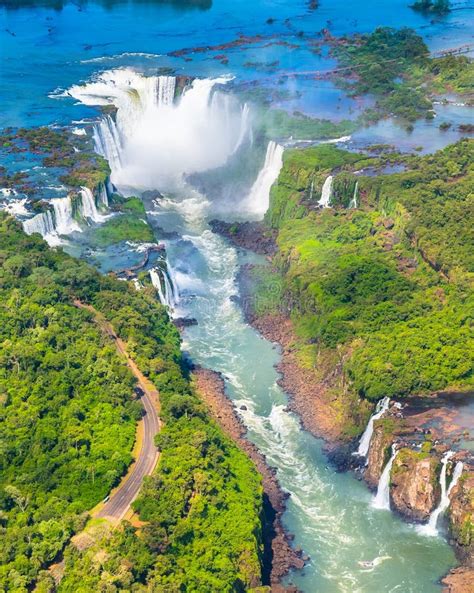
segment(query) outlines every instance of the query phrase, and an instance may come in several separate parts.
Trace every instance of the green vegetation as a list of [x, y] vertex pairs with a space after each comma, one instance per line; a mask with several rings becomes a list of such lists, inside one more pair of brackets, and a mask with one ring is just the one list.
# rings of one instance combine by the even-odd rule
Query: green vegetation
[[[300, 342], [298, 346], [307, 358], [311, 344], [314, 367], [336, 350], [342, 358], [346, 388], [366, 398], [375, 400], [385, 396], [403, 396], [454, 387], [467, 388], [473, 384], [474, 346], [470, 323], [474, 310], [473, 286], [474, 260], [471, 247], [474, 241], [473, 229], [465, 222], [474, 216], [474, 174], [472, 167], [474, 141], [464, 140], [433, 155], [405, 157], [406, 172], [376, 177], [357, 175], [360, 209], [347, 209], [347, 200], [353, 192], [354, 171], [383, 164], [381, 158], [345, 152], [332, 146], [287, 151], [278, 183], [273, 186], [267, 222], [278, 230], [279, 252], [273, 261], [281, 276], [284, 298], [283, 308], [289, 307]], [[324, 180], [331, 173], [334, 177], [333, 186], [340, 196], [331, 202], [335, 208], [322, 210], [317, 205]]]
[[[22, 593], [32, 590], [83, 593], [106, 591], [247, 591], [260, 583], [262, 487], [252, 463], [209, 418], [203, 406], [193, 393], [181, 360], [179, 336], [151, 289], [137, 292], [127, 284], [99, 274], [89, 266], [47, 246], [39, 237], [24, 235], [18, 222], [2, 214], [0, 218], [1, 297], [0, 384], [1, 444], [0, 535], [2, 539], [0, 590]], [[100, 332], [89, 313], [73, 306], [74, 297], [91, 304], [109, 319], [143, 372], [149, 376], [160, 390], [161, 414], [165, 424], [158, 442], [161, 452], [160, 464], [134, 505], [145, 525], [140, 532], [126, 524], [123, 530], [110, 530], [101, 522], [92, 522], [85, 532], [86, 545], [67, 544], [71, 535], [83, 529], [87, 511], [103, 499], [127, 468], [141, 407], [134, 397], [133, 378], [111, 344]], [[47, 569], [65, 546], [65, 575], [57, 587]]]
[[336, 138], [353, 133], [359, 127], [356, 121], [344, 120], [340, 122], [334, 122], [329, 120], [313, 118], [299, 112], [295, 112], [290, 114], [283, 110], [272, 109], [268, 109], [261, 113], [259, 120], [263, 129], [268, 137], [272, 138], [285, 137], [292, 137], [298, 139], [310, 139], [314, 140], [322, 138]]
[[452, 92], [463, 94], [473, 93], [474, 62], [465, 56], [448, 56], [441, 58], [430, 58], [428, 50], [422, 38], [409, 28], [395, 29], [388, 27], [380, 27], [370, 34], [353, 36], [345, 39], [333, 48], [333, 53], [346, 70], [337, 83], [353, 95], [372, 94], [376, 100], [375, 108], [367, 110], [362, 119], [366, 121], [376, 120], [388, 115], [393, 115], [411, 123], [420, 117], [433, 118], [432, 94]]
[[450, 0], [418, 0], [413, 4], [409, 6], [415, 10], [420, 12], [441, 15], [448, 14], [451, 10], [451, 4]]
[[154, 242], [154, 235], [152, 230], [148, 223], [143, 219], [137, 218], [135, 214], [126, 214], [114, 216], [106, 221], [99, 227], [93, 230], [90, 237], [92, 245], [103, 247], [124, 241], [143, 242]]
[[86, 138], [76, 136], [72, 138], [69, 132], [62, 130], [55, 130], [45, 127], [20, 129], [6, 128], [0, 135], [0, 145], [6, 153], [20, 153], [28, 151], [41, 157], [43, 166], [59, 168], [59, 181], [73, 188], [84, 186], [94, 189], [101, 183], [105, 182], [110, 173], [108, 162], [101, 156], [95, 153]]

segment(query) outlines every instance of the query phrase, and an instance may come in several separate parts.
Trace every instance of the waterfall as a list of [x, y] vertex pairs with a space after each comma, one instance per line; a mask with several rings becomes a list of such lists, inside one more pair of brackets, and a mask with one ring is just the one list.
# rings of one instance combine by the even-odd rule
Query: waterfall
[[109, 208], [109, 202], [107, 188], [104, 182], [99, 185], [99, 204], [101, 209], [106, 210]]
[[38, 233], [47, 241], [50, 246], [60, 245], [60, 240], [56, 231], [54, 217], [51, 211], [48, 210], [22, 222], [24, 231], [29, 235], [36, 233]]
[[358, 193], [358, 182], [357, 180], [355, 184], [353, 196], [350, 202], [348, 207], [351, 208], [357, 208], [358, 202], [357, 203]]
[[58, 235], [67, 235], [75, 231], [81, 231], [80, 227], [73, 218], [73, 212], [71, 199], [69, 196], [64, 198], [55, 199], [51, 201], [54, 211], [55, 229]]
[[152, 284], [157, 291], [161, 304], [167, 307], [171, 310], [174, 310], [179, 300], [179, 292], [172, 272], [167, 262], [165, 268], [158, 267], [151, 269], [149, 273]]
[[[23, 216], [28, 215], [29, 212], [26, 207], [28, 203], [28, 198], [21, 198], [23, 199], [12, 200], [1, 204], [0, 208], [4, 210], [10, 214], [16, 216]], [[3, 195], [8, 195], [7, 193]], [[16, 195], [15, 193], [11, 195]]]
[[81, 214], [84, 219], [92, 221], [98, 223], [103, 222], [107, 217], [99, 213], [96, 205], [94, 196], [89, 188], [85, 187], [81, 187], [80, 193], [81, 197]]
[[322, 188], [321, 197], [318, 203], [321, 207], [326, 208], [330, 206], [330, 202], [332, 193], [333, 176], [329, 175], [326, 179], [324, 183]]
[[453, 472], [452, 479], [448, 489], [447, 484], [447, 465], [450, 459], [454, 454], [453, 450], [445, 453], [442, 459], [442, 469], [440, 475], [441, 498], [438, 506], [431, 514], [428, 523], [418, 527], [418, 531], [424, 535], [435, 536], [438, 534], [437, 525], [440, 515], [444, 513], [449, 506], [450, 502], [449, 495], [457, 483], [462, 473], [463, 467], [463, 462], [457, 462]]
[[250, 134], [250, 119], [248, 106], [240, 104], [232, 95], [223, 93], [217, 88], [228, 82], [230, 78], [196, 79], [175, 99], [176, 78], [171, 76], [147, 77], [126, 68], [102, 72], [89, 84], [72, 86], [67, 93], [87, 105], [114, 105], [117, 109], [115, 117], [105, 115], [95, 127], [93, 135], [97, 152], [107, 158], [112, 170], [111, 181], [120, 188], [157, 189], [175, 189], [186, 175], [223, 166]]
[[367, 425], [365, 430], [361, 437], [357, 451], [354, 452], [353, 455], [357, 455], [363, 457], [367, 457], [371, 440], [373, 433], [374, 421], [382, 417], [384, 413], [388, 410], [390, 399], [387, 397], [385, 397], [377, 403], [376, 409], [374, 414], [370, 418]]
[[398, 452], [394, 443], [392, 446], [392, 454], [381, 475], [378, 486], [377, 492], [373, 500], [372, 504], [373, 508], [390, 510], [390, 474], [392, 466]]
[[106, 115], [93, 129], [93, 138], [96, 151], [101, 155], [108, 160], [110, 166], [113, 171], [120, 170], [122, 166], [121, 153], [123, 148], [119, 133], [114, 121], [110, 115]]
[[270, 191], [272, 186], [278, 178], [280, 172], [283, 165], [283, 146], [272, 141], [268, 143], [264, 165], [252, 187], [248, 196], [241, 205], [242, 209], [253, 214], [263, 216], [268, 209], [270, 196]]

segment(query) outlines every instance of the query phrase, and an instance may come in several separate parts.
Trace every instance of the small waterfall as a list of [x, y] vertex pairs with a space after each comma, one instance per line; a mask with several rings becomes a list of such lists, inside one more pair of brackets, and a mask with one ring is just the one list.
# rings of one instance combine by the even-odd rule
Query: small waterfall
[[51, 246], [59, 245], [60, 241], [56, 231], [54, 217], [51, 211], [48, 210], [22, 222], [24, 231], [29, 235], [36, 233], [39, 233], [48, 243]]
[[167, 307], [171, 310], [174, 310], [179, 300], [179, 292], [171, 269], [167, 263], [165, 268], [158, 267], [151, 269], [149, 273], [152, 284], [157, 291], [161, 304]]
[[441, 498], [438, 506], [432, 513], [427, 524], [418, 527], [419, 533], [430, 536], [435, 536], [438, 534], [437, 525], [440, 515], [444, 513], [449, 506], [450, 502], [449, 495], [457, 483], [462, 473], [463, 467], [463, 462], [457, 462], [453, 472], [452, 479], [448, 489], [447, 484], [447, 465], [450, 459], [454, 454], [453, 450], [445, 453], [442, 459], [442, 469], [440, 475]]
[[392, 454], [381, 475], [378, 486], [377, 492], [373, 500], [372, 504], [373, 508], [390, 510], [390, 474], [393, 463], [398, 453], [395, 443], [392, 446]]
[[80, 193], [81, 197], [81, 214], [84, 219], [99, 223], [103, 222], [107, 217], [99, 213], [96, 204], [94, 196], [89, 188], [85, 187], [81, 187]]
[[330, 206], [330, 202], [332, 194], [333, 175], [329, 175], [326, 179], [324, 183], [322, 188], [321, 197], [318, 203], [321, 207], [326, 208]]
[[69, 196], [64, 198], [55, 199], [51, 201], [54, 211], [55, 228], [58, 235], [67, 235], [75, 231], [81, 232], [81, 229], [74, 219], [71, 199]]
[[268, 209], [270, 196], [270, 191], [272, 186], [278, 178], [283, 164], [283, 157], [284, 147], [271, 140], [268, 144], [266, 154], [264, 165], [251, 189], [249, 194], [241, 206], [245, 211], [263, 216]]
[[353, 196], [350, 202], [348, 207], [349, 209], [353, 208], [357, 208], [358, 204], [358, 199], [357, 201], [358, 195], [358, 181], [356, 181], [356, 184], [355, 184]]
[[105, 183], [101, 183], [99, 187], [99, 195], [98, 199], [99, 201], [99, 205], [101, 209], [106, 210], [109, 208], [109, 202], [107, 188]]
[[[29, 214], [29, 212], [26, 207], [29, 201], [28, 198], [21, 198], [23, 199], [11, 200], [0, 205], [0, 208], [4, 210], [10, 214], [16, 216], [25, 216]], [[10, 195], [16, 195], [15, 193]], [[8, 195], [7, 193], [3, 195]]]
[[367, 457], [371, 440], [373, 433], [374, 421], [382, 417], [384, 413], [388, 410], [390, 400], [388, 397], [384, 397], [383, 399], [378, 402], [376, 408], [375, 413], [371, 416], [369, 420], [366, 428], [359, 442], [359, 446], [356, 452], [353, 453], [353, 455], [357, 455], [363, 457]]

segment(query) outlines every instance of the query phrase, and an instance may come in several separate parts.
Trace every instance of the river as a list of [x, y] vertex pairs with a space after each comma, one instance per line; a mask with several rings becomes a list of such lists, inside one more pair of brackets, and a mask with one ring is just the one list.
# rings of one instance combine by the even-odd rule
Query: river
[[[259, 69], [243, 66], [254, 54], [268, 63], [279, 59], [281, 67], [318, 68], [323, 62], [302, 46], [292, 53], [278, 44], [258, 53], [253, 46], [242, 52], [229, 51], [230, 61], [225, 67], [198, 54], [190, 64], [164, 54], [172, 50], [211, 42], [217, 44], [233, 39], [241, 31], [250, 36], [267, 29], [266, 18], [279, 16], [274, 32], [288, 34], [287, 19], [304, 31], [315, 31], [331, 21], [335, 33], [371, 29], [377, 24], [411, 24], [422, 31], [432, 48], [450, 47], [453, 29], [459, 43], [468, 35], [469, 27], [457, 13], [446, 23], [431, 23], [396, 0], [373, 9], [361, 2], [357, 20], [343, 15], [342, 2], [333, 2], [308, 20], [304, 2], [207, 2], [194, 3], [114, 2], [56, 2], [56, 7], [1, 9], [6, 56], [3, 78], [12, 89], [5, 99], [2, 124], [33, 125], [57, 123], [83, 127], [89, 135], [95, 130], [97, 149], [105, 153], [112, 165], [112, 182], [128, 196], [156, 189], [164, 195], [158, 199], [145, 198], [148, 218], [159, 241], [163, 230], [177, 234], [166, 242], [169, 264], [180, 294], [175, 315], [193, 317], [199, 324], [185, 329], [182, 346], [196, 362], [224, 374], [228, 396], [245, 409], [240, 411], [251, 438], [276, 469], [281, 486], [291, 494], [283, 521], [311, 560], [303, 571], [288, 576], [304, 593], [429, 593], [442, 590], [438, 580], [455, 564], [454, 553], [442, 537], [425, 537], [388, 511], [371, 507], [372, 494], [353, 475], [334, 472], [323, 455], [322, 442], [301, 430], [297, 418], [285, 410], [287, 398], [277, 384], [278, 349], [258, 335], [245, 321], [235, 298], [238, 290], [235, 277], [241, 264], [259, 260], [251, 254], [240, 252], [209, 230], [208, 220], [217, 217], [247, 216], [243, 203], [253, 180], [237, 167], [247, 150], [256, 150], [263, 165], [266, 143], [259, 145], [252, 132], [256, 124], [237, 88], [228, 94], [241, 80], [265, 78]], [[199, 77], [177, 107], [161, 91], [157, 102], [155, 90], [169, 80], [150, 86], [150, 76], [159, 68], [178, 67], [180, 72]], [[327, 114], [341, 92], [325, 84], [316, 95], [303, 81], [286, 106]], [[97, 96], [118, 107], [124, 141], [121, 146], [99, 146], [100, 122]], [[404, 148], [420, 143], [420, 136], [413, 140], [388, 121], [351, 138], [352, 145], [384, 138], [399, 139]], [[135, 248], [122, 246], [120, 257], [109, 251], [92, 254], [104, 272], [137, 259]], [[444, 135], [425, 121], [420, 126], [424, 148], [429, 151], [456, 139], [455, 131]], [[132, 88], [143, 98], [139, 110], [130, 101]], [[71, 235], [67, 249], [76, 254], [83, 250]], [[208, 168], [220, 169], [218, 192], [214, 176], [205, 174]], [[225, 183], [226, 167], [232, 166], [232, 182]], [[189, 173], [199, 176], [199, 184], [191, 185]], [[361, 561], [375, 561], [370, 569], [359, 565]], [[113, 159], [112, 148], [120, 153], [120, 159]], [[95, 24], [94, 32], [87, 28], [91, 18]]]

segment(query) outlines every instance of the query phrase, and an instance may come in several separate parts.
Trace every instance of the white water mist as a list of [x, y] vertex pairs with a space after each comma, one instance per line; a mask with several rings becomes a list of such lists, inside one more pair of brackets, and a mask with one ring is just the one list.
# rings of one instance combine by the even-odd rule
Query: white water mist
[[105, 71], [95, 81], [83, 86], [73, 86], [68, 93], [86, 105], [114, 105], [117, 109], [115, 120], [109, 116], [104, 117], [93, 133], [97, 151], [110, 161], [112, 172], [111, 179], [114, 184], [123, 189], [131, 187], [142, 189], [173, 189], [180, 183], [185, 175], [215, 168], [224, 165], [229, 157], [234, 154], [249, 134], [250, 125], [248, 107], [240, 105], [233, 97], [215, 90], [228, 82], [229, 78], [195, 79], [180, 97], [176, 97], [176, 78], [167, 76], [146, 77], [129, 69]]

